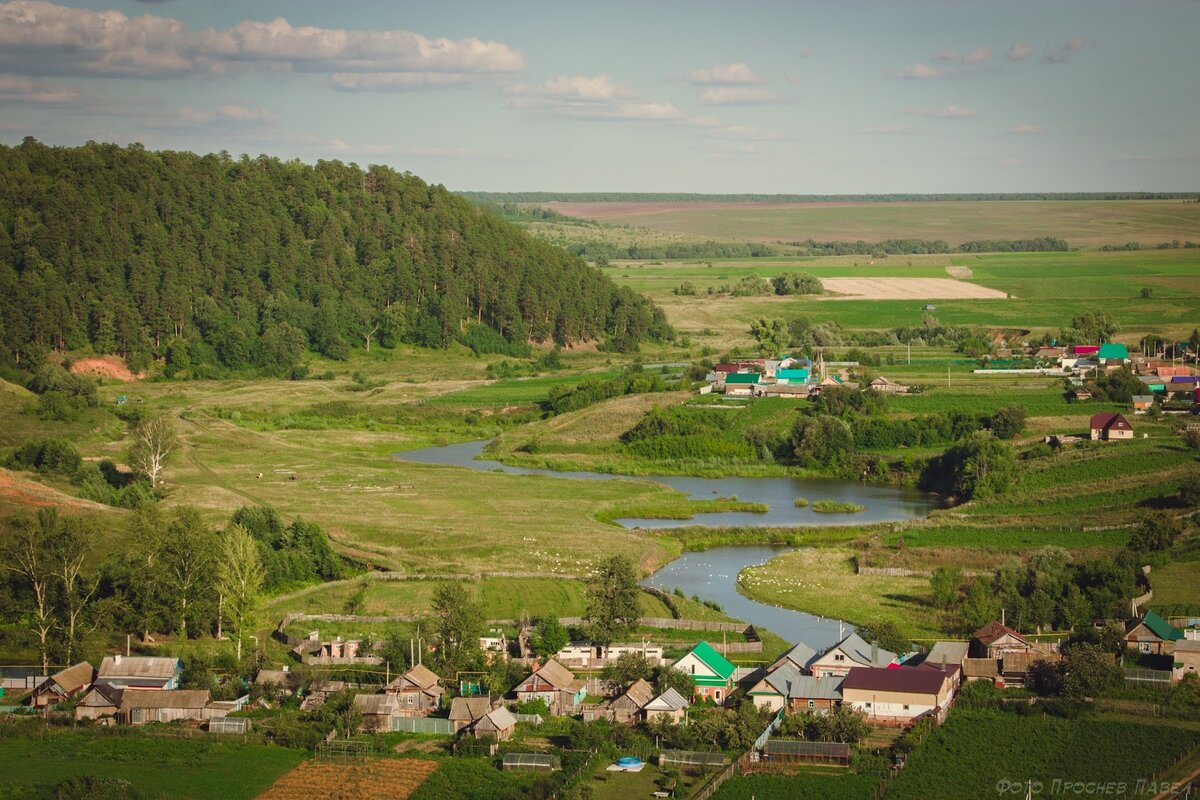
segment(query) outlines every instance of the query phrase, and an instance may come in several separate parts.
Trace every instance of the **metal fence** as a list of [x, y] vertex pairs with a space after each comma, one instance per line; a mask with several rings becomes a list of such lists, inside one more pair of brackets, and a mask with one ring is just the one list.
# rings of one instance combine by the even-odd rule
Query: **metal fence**
[[392, 716], [391, 732], [417, 733], [449, 736], [455, 733], [454, 723], [448, 719]]
[[325, 757], [346, 757], [364, 759], [371, 756], [374, 751], [373, 743], [367, 741], [334, 739], [334, 740], [320, 743], [315, 750], [315, 754], [318, 758]]

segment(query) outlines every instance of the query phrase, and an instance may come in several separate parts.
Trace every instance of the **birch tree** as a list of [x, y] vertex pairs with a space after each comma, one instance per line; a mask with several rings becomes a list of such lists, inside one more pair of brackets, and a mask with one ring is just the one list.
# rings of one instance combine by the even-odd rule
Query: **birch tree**
[[38, 639], [39, 653], [43, 674], [48, 674], [49, 650], [49, 636], [57, 624], [52, 603], [51, 592], [54, 579], [48, 554], [47, 543], [57, 525], [57, 511], [53, 509], [41, 509], [36, 519], [22, 518], [13, 523], [14, 535], [7, 550], [8, 558], [4, 564], [5, 569], [16, 574], [32, 591], [33, 601], [28, 617], [29, 623]]
[[253, 630], [261, 590], [265, 575], [256, 541], [246, 528], [237, 524], [232, 524], [226, 529], [222, 539], [216, 586], [222, 600], [221, 613], [228, 619], [235, 638], [237, 659], [241, 661], [243, 641], [249, 630]]
[[69, 665], [74, 663], [75, 647], [78, 640], [81, 616], [98, 588], [98, 581], [83, 578], [82, 569], [89, 545], [89, 539], [95, 534], [95, 525], [89, 520], [77, 517], [62, 519], [49, 535], [47, 546], [50, 568], [58, 584], [57, 596], [65, 638], [65, 661]]
[[164, 545], [160, 555], [165, 581], [173, 597], [178, 624], [177, 629], [181, 638], [188, 638], [188, 610], [202, 594], [212, 569], [217, 542], [211, 532], [204, 524], [196, 510], [191, 508], [180, 508], [168, 525]]
[[137, 427], [134, 434], [135, 440], [129, 459], [133, 468], [147, 475], [153, 488], [157, 488], [160, 484], [166, 460], [177, 444], [176, 432], [172, 421], [167, 415], [157, 415], [143, 420]]

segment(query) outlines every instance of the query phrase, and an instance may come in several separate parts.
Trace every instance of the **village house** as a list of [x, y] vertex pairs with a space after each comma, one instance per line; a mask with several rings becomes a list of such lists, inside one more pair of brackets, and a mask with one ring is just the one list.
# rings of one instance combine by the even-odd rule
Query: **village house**
[[672, 667], [691, 676], [694, 686], [694, 695], [700, 699], [710, 699], [722, 705], [733, 691], [735, 667], [708, 643], [701, 640], [691, 651], [676, 662]]
[[356, 664], [377, 665], [383, 663], [382, 659], [366, 652], [360, 640], [343, 640], [340, 636], [331, 641], [317, 641], [319, 634], [313, 633], [308, 640], [293, 648], [293, 654], [303, 663], [313, 665], [345, 665]]
[[297, 677], [286, 665], [281, 669], [268, 669], [260, 670], [255, 677], [254, 683], [278, 694], [291, 695], [297, 687], [298, 683]]
[[489, 631], [489, 635], [480, 637], [479, 646], [484, 655], [485, 661], [490, 665], [498, 658], [506, 661], [509, 655], [508, 648], [508, 639], [502, 630]]
[[1145, 414], [1154, 406], [1154, 395], [1132, 395], [1132, 404], [1135, 414]]
[[1132, 439], [1134, 435], [1132, 427], [1126, 419], [1121, 414], [1113, 412], [1100, 412], [1090, 417], [1090, 439], [1109, 441], [1123, 439]]
[[885, 667], [899, 662], [897, 654], [880, 648], [877, 643], [869, 644], [856, 633], [851, 633], [810, 662], [809, 668], [812, 675], [818, 677], [844, 677], [852, 667]]
[[772, 672], [784, 665], [790, 663], [803, 674], [810, 674], [810, 663], [818, 657], [816, 651], [804, 643], [798, 643], [782, 655], [768, 668], [768, 672]]
[[724, 392], [726, 396], [752, 396], [755, 387], [759, 385], [762, 376], [757, 373], [731, 373], [726, 375], [724, 382]]
[[487, 738], [494, 738], [500, 741], [509, 740], [515, 731], [516, 719], [513, 715], [504, 705], [493, 708], [476, 721], [471, 730], [476, 739]]
[[879, 376], [868, 383], [868, 388], [872, 390], [890, 394], [902, 394], [906, 393], [910, 390], [909, 386], [897, 383], [883, 376]]
[[785, 708], [790, 712], [823, 712], [839, 704], [842, 699], [840, 687], [842, 681], [840, 677], [817, 678], [803, 673], [792, 662], [786, 662], [766, 675], [748, 691], [748, 695], [758, 707], [776, 711]]
[[398, 714], [405, 716], [426, 716], [440, 707], [441, 699], [445, 689], [440, 686], [440, 678], [428, 668], [419, 664], [395, 679], [385, 687], [385, 693], [397, 697], [398, 705]]
[[530, 675], [514, 688], [517, 700], [523, 703], [541, 699], [554, 715], [563, 715], [571, 713], [582, 701], [586, 695], [586, 683], [576, 680], [572, 672], [552, 658], [539, 667], [536, 662]]
[[119, 654], [105, 657], [102, 661], [95, 680], [99, 683], [103, 683], [120, 688], [130, 688], [171, 690], [178, 689], [183, 669], [183, 662], [175, 657], [159, 657], [123, 656]]
[[496, 704], [490, 696], [455, 697], [452, 701], [448, 719], [454, 724], [455, 733], [468, 729], [494, 708]]
[[638, 720], [644, 707], [654, 699], [654, 690], [652, 685], [644, 679], [639, 679], [630, 683], [623, 692], [608, 704], [612, 720], [619, 723], [632, 724]]
[[987, 658], [998, 659], [1009, 653], [1026, 653], [1035, 650], [1033, 644], [1016, 631], [999, 621], [993, 620], [975, 632], [969, 646], [969, 655], [973, 658]]
[[1173, 654], [1174, 658], [1172, 679], [1177, 682], [1189, 674], [1195, 675], [1200, 674], [1200, 640], [1185, 639], [1175, 641], [1173, 648]]
[[761, 384], [753, 387], [753, 396], [764, 397], [778, 397], [790, 399], [805, 399], [812, 394], [814, 387], [804, 384], [771, 383], [773, 384]]
[[843, 680], [841, 687], [843, 703], [865, 712], [874, 725], [906, 725], [920, 717], [929, 716], [941, 721], [953, 699], [960, 670], [957, 665], [949, 665], [944, 669], [931, 666], [889, 668], [853, 667]]
[[70, 699], [86, 691], [91, 684], [94, 671], [92, 665], [87, 662], [80, 662], [50, 676], [37, 687], [32, 694], [31, 703], [34, 707], [43, 707], [56, 704]]
[[1126, 365], [1129, 361], [1129, 354], [1126, 346], [1121, 344], [1113, 343], [1105, 343], [1100, 346], [1097, 352], [1097, 359], [1100, 367], [1106, 370], [1117, 369]]
[[1148, 611], [1144, 614], [1126, 623], [1125, 638], [1127, 647], [1146, 654], [1165, 655], [1173, 653], [1176, 643], [1185, 639], [1184, 633], [1168, 623], [1154, 611]]
[[89, 719], [95, 720], [107, 717], [115, 717], [119, 709], [124, 690], [107, 684], [96, 683], [91, 688], [75, 706], [75, 720]]
[[643, 709], [643, 713], [647, 722], [662, 718], [668, 718], [677, 724], [685, 720], [689, 701], [673, 688], [670, 688], [649, 702]]
[[400, 715], [400, 704], [398, 699], [395, 695], [387, 694], [359, 694], [354, 697], [354, 705], [362, 714], [362, 729], [369, 732], [390, 732], [392, 717]]
[[174, 689], [153, 691], [149, 690], [126, 689], [122, 693], [116, 716], [119, 722], [131, 725], [139, 725], [155, 722], [164, 723], [180, 720], [203, 720], [212, 715], [208, 710], [211, 699], [209, 690], [186, 690]]
[[631, 643], [606, 645], [590, 642], [571, 642], [555, 654], [554, 659], [568, 668], [590, 669], [599, 668], [614, 662], [623, 655], [633, 653], [642, 656], [652, 665], [658, 665], [663, 661], [664, 649], [662, 645], [646, 643]]
[[967, 659], [969, 651], [969, 642], [961, 641], [938, 641], [931, 648], [921, 663], [930, 665], [951, 664], [956, 664], [961, 667]]

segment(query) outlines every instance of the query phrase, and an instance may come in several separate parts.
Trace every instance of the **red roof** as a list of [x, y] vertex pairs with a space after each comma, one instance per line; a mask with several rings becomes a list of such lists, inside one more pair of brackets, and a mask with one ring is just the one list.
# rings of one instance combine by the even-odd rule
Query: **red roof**
[[994, 642], [1006, 635], [1012, 636], [1024, 643], [1029, 644], [1019, 633], [998, 621], [992, 621], [987, 624], [974, 633], [974, 638], [986, 646], [990, 646]]
[[852, 667], [842, 682], [842, 690], [851, 689], [927, 694], [935, 695], [940, 692], [946, 679], [954, 676], [961, 668], [956, 664], [948, 664], [944, 671], [938, 667], [902, 667], [898, 669], [862, 667]]
[[1114, 429], [1121, 430], [1133, 430], [1128, 422], [1121, 414], [1113, 412], [1101, 412], [1093, 415], [1090, 419], [1090, 428], [1093, 430], [1100, 430], [1105, 431]]
[[1081, 354], [1085, 355], [1090, 354], [1095, 354], [1099, 352], [1100, 348], [1099, 346], [1080, 346], [1076, 345], [1072, 349], [1075, 354]]

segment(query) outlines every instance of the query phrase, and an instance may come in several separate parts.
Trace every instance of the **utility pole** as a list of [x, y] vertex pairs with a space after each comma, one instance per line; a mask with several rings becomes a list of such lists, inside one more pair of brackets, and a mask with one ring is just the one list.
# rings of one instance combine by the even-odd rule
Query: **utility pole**
[[948, 363], [947, 370], [947, 386], [950, 387], [950, 373], [951, 369], [949, 364]]

